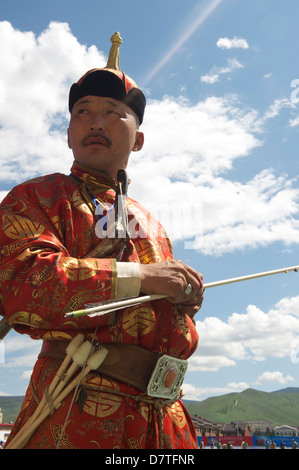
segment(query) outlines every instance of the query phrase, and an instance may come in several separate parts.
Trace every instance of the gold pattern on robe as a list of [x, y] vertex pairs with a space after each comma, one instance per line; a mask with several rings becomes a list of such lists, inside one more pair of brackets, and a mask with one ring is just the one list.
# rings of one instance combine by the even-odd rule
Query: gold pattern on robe
[[15, 275], [15, 269], [12, 267], [7, 268], [9, 269], [0, 270], [0, 284], [5, 281], [11, 279], [13, 279]]
[[6, 236], [13, 239], [17, 239], [35, 237], [43, 233], [44, 231], [44, 226], [38, 223], [39, 222], [34, 222], [24, 217], [19, 216], [14, 214], [5, 215], [2, 225], [2, 228]]
[[188, 325], [187, 320], [185, 315], [181, 315], [179, 314], [178, 316], [177, 323], [176, 323], [180, 331], [188, 341], [191, 341], [192, 337], [189, 326]]
[[13, 243], [9, 245], [4, 245], [6, 246], [1, 247], [0, 252], [0, 257], [3, 257], [8, 256], [12, 253], [18, 248], [19, 248], [25, 244], [25, 242], [24, 240], [20, 240], [19, 242]]
[[146, 421], [149, 421], [150, 417], [150, 410], [149, 405], [144, 403], [141, 400], [140, 402], [136, 404], [138, 412], [141, 414]]
[[47, 251], [52, 251], [49, 249], [43, 249], [35, 247], [32, 246], [23, 251], [18, 255], [16, 259], [19, 261], [26, 261], [26, 259], [31, 258], [41, 253], [45, 253]]
[[[122, 401], [122, 397], [110, 392], [116, 391], [117, 392], [120, 390], [117, 382], [107, 379], [103, 377], [93, 377], [89, 380], [83, 380], [83, 387], [86, 383], [87, 398], [83, 408], [86, 413], [93, 416], [100, 417], [106, 417], [116, 412], [120, 405]], [[96, 390], [97, 386], [105, 388], [109, 390], [109, 392], [100, 391]], [[88, 385], [93, 386], [96, 389], [90, 390], [88, 389]]]
[[31, 286], [38, 287], [43, 283], [46, 282], [53, 277], [53, 272], [50, 266], [45, 265], [40, 271], [35, 271], [25, 282], [30, 284]]
[[[51, 330], [45, 334], [44, 333], [43, 340], [51, 340], [49, 341], [56, 340], [64, 340], [68, 341], [72, 340], [73, 336], [72, 335], [67, 333], [67, 332]], [[73, 322], [69, 322], [71, 328], [74, 330], [78, 329], [78, 325]]]
[[141, 239], [136, 242], [135, 243], [135, 247], [137, 251], [140, 260], [142, 264], [148, 264], [161, 261], [164, 259], [161, 255], [156, 246], [149, 240], [145, 239]]
[[167, 407], [167, 411], [172, 420], [174, 424], [181, 428], [183, 428], [186, 424], [186, 417], [183, 409], [180, 403], [181, 402], [176, 401], [171, 407]]
[[31, 312], [23, 311], [18, 311], [10, 316], [9, 321], [10, 324], [22, 324], [29, 325], [33, 327], [41, 327], [47, 329], [51, 327], [51, 323], [46, 321], [43, 319], [38, 315]]
[[82, 281], [90, 278], [94, 276], [98, 271], [98, 267], [97, 260], [92, 258], [84, 260], [84, 266], [80, 267], [80, 261], [74, 258], [66, 259], [65, 258], [60, 265], [60, 266], [69, 280], [74, 281]]
[[146, 335], [151, 332], [154, 328], [156, 323], [156, 319], [154, 313], [152, 309], [147, 307], [138, 305], [138, 306], [125, 309], [121, 320], [122, 326], [126, 333], [134, 337]]
[[[66, 313], [72, 311], [77, 310], [81, 308], [82, 304], [84, 304], [87, 302], [91, 303], [94, 302], [98, 302], [103, 299], [99, 299], [99, 292], [94, 293], [93, 291], [85, 289], [87, 290], [83, 291], [79, 291], [78, 293], [75, 293], [68, 303], [66, 303], [63, 309], [61, 314], [62, 316]], [[99, 290], [104, 290], [105, 286], [104, 282], [100, 285], [101, 289]]]
[[59, 235], [62, 239], [63, 235], [61, 228], [61, 217], [59, 215], [52, 217], [51, 221], [53, 225], [59, 234]]
[[[27, 209], [27, 205], [23, 200], [18, 197], [15, 197], [12, 193], [11, 195], [11, 200], [14, 201], [6, 206], [9, 208], [13, 208], [14, 212], [19, 214], [20, 213], [25, 212]], [[16, 206], [21, 206], [20, 210], [16, 208]]]
[[79, 189], [77, 189], [73, 192], [72, 199], [73, 203], [75, 208], [82, 212], [86, 214], [92, 214], [90, 209], [87, 204], [82, 197], [81, 193], [80, 193]]
[[[60, 438], [60, 442], [59, 449], [79, 449], [78, 447], [72, 444], [69, 440], [69, 438], [66, 432], [61, 436], [61, 432], [63, 427], [63, 425], [57, 424], [53, 427], [51, 427], [52, 437], [53, 435], [53, 441], [57, 443]], [[73, 423], [70, 419], [66, 427], [69, 425], [70, 427]]]

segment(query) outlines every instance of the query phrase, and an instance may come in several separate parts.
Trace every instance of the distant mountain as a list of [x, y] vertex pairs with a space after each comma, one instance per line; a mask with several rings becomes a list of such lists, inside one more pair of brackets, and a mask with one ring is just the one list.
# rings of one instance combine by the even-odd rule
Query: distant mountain
[[271, 393], [275, 394], [282, 393], [288, 394], [286, 393], [299, 393], [299, 387], [289, 387], [279, 390], [271, 392]]
[[[232, 393], [216, 397], [212, 397], [202, 401], [193, 401], [183, 400], [186, 407], [191, 415], [197, 415], [218, 423], [229, 423], [233, 421], [267, 421], [273, 426], [285, 424], [291, 426], [299, 426], [299, 388], [293, 387], [287, 388], [268, 393], [249, 388], [239, 393]], [[18, 416], [24, 397], [22, 396], [0, 396], [0, 407], [4, 415], [3, 422], [14, 422]]]
[[0, 396], [0, 407], [3, 414], [3, 422], [6, 423], [15, 422], [21, 408], [24, 398], [24, 396]]
[[216, 397], [212, 397], [199, 402], [183, 401], [191, 416], [195, 414], [215, 422], [224, 423], [228, 423], [234, 421], [267, 421], [273, 426], [285, 424], [291, 426], [299, 426], [299, 388], [288, 388], [268, 393], [249, 388], [240, 393], [232, 393]]

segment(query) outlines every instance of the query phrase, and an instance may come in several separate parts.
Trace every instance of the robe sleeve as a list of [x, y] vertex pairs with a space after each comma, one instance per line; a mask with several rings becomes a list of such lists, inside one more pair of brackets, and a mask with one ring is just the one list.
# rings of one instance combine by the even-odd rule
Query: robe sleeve
[[1, 223], [0, 238], [0, 288], [1, 312], [14, 327], [20, 325], [35, 329], [53, 330], [87, 328], [92, 328], [102, 323], [107, 323], [107, 318], [98, 318], [80, 317], [71, 321], [65, 318], [65, 313], [82, 308], [87, 304], [115, 298], [117, 289], [116, 262], [113, 258], [102, 259], [78, 257], [72, 255], [83, 247], [76, 248], [76, 232], [74, 228], [74, 208], [68, 197], [62, 193], [60, 197], [55, 197], [53, 201], [44, 201], [41, 196], [42, 192], [40, 187], [33, 183], [30, 187], [24, 184], [17, 187], [9, 193], [0, 206], [0, 219]]

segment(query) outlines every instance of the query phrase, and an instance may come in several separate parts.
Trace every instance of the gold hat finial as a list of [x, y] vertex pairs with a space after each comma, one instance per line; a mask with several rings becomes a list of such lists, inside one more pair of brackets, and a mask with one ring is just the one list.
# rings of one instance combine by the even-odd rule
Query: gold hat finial
[[119, 61], [120, 52], [119, 50], [120, 46], [122, 43], [122, 39], [119, 32], [115, 32], [110, 39], [112, 44], [109, 54], [107, 64], [105, 68], [111, 69], [120, 70]]

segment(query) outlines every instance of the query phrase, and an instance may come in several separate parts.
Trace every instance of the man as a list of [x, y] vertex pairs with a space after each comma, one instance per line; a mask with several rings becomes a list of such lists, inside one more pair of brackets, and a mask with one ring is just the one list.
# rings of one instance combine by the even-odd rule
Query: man
[[[138, 151], [143, 147], [144, 137], [138, 126], [142, 123], [145, 104], [144, 95], [130, 78], [118, 70], [117, 61], [111, 66], [111, 56], [117, 57], [120, 36], [114, 34], [107, 68], [90, 70], [71, 87], [69, 101], [71, 115], [68, 133], [68, 144], [75, 159], [70, 175], [54, 174], [34, 179], [14, 188], [2, 202], [0, 212], [2, 222], [1, 241], [1, 264], [2, 274], [1, 291], [2, 309], [8, 322], [18, 332], [28, 334], [34, 339], [44, 339], [43, 347], [35, 366], [22, 408], [10, 438], [10, 443], [33, 413], [51, 383], [65, 356], [66, 347], [79, 331], [92, 343], [103, 343], [108, 353], [102, 366], [81, 380], [75, 397], [71, 392], [56, 410], [44, 419], [22, 447], [29, 448], [136, 448], [197, 448], [196, 434], [191, 420], [178, 396], [169, 399], [158, 392], [162, 388], [167, 391], [175, 381], [179, 370], [171, 362], [175, 357], [180, 365], [196, 350], [198, 338], [193, 319], [203, 300], [202, 275], [182, 262], [173, 260], [171, 245], [161, 225], [137, 202], [126, 198], [127, 219], [135, 226], [134, 237], [109, 239], [102, 223], [103, 237], [98, 239], [96, 227], [108, 206], [118, 210], [118, 192], [121, 185], [117, 184], [118, 172], [126, 168], [131, 151]], [[166, 298], [127, 308], [101, 316], [68, 318], [65, 314], [97, 302], [126, 297], [134, 297], [140, 294], [164, 294]], [[148, 394], [148, 383], [141, 377], [158, 374], [156, 364], [160, 355], [167, 355], [170, 366], [157, 381], [157, 395]]]

